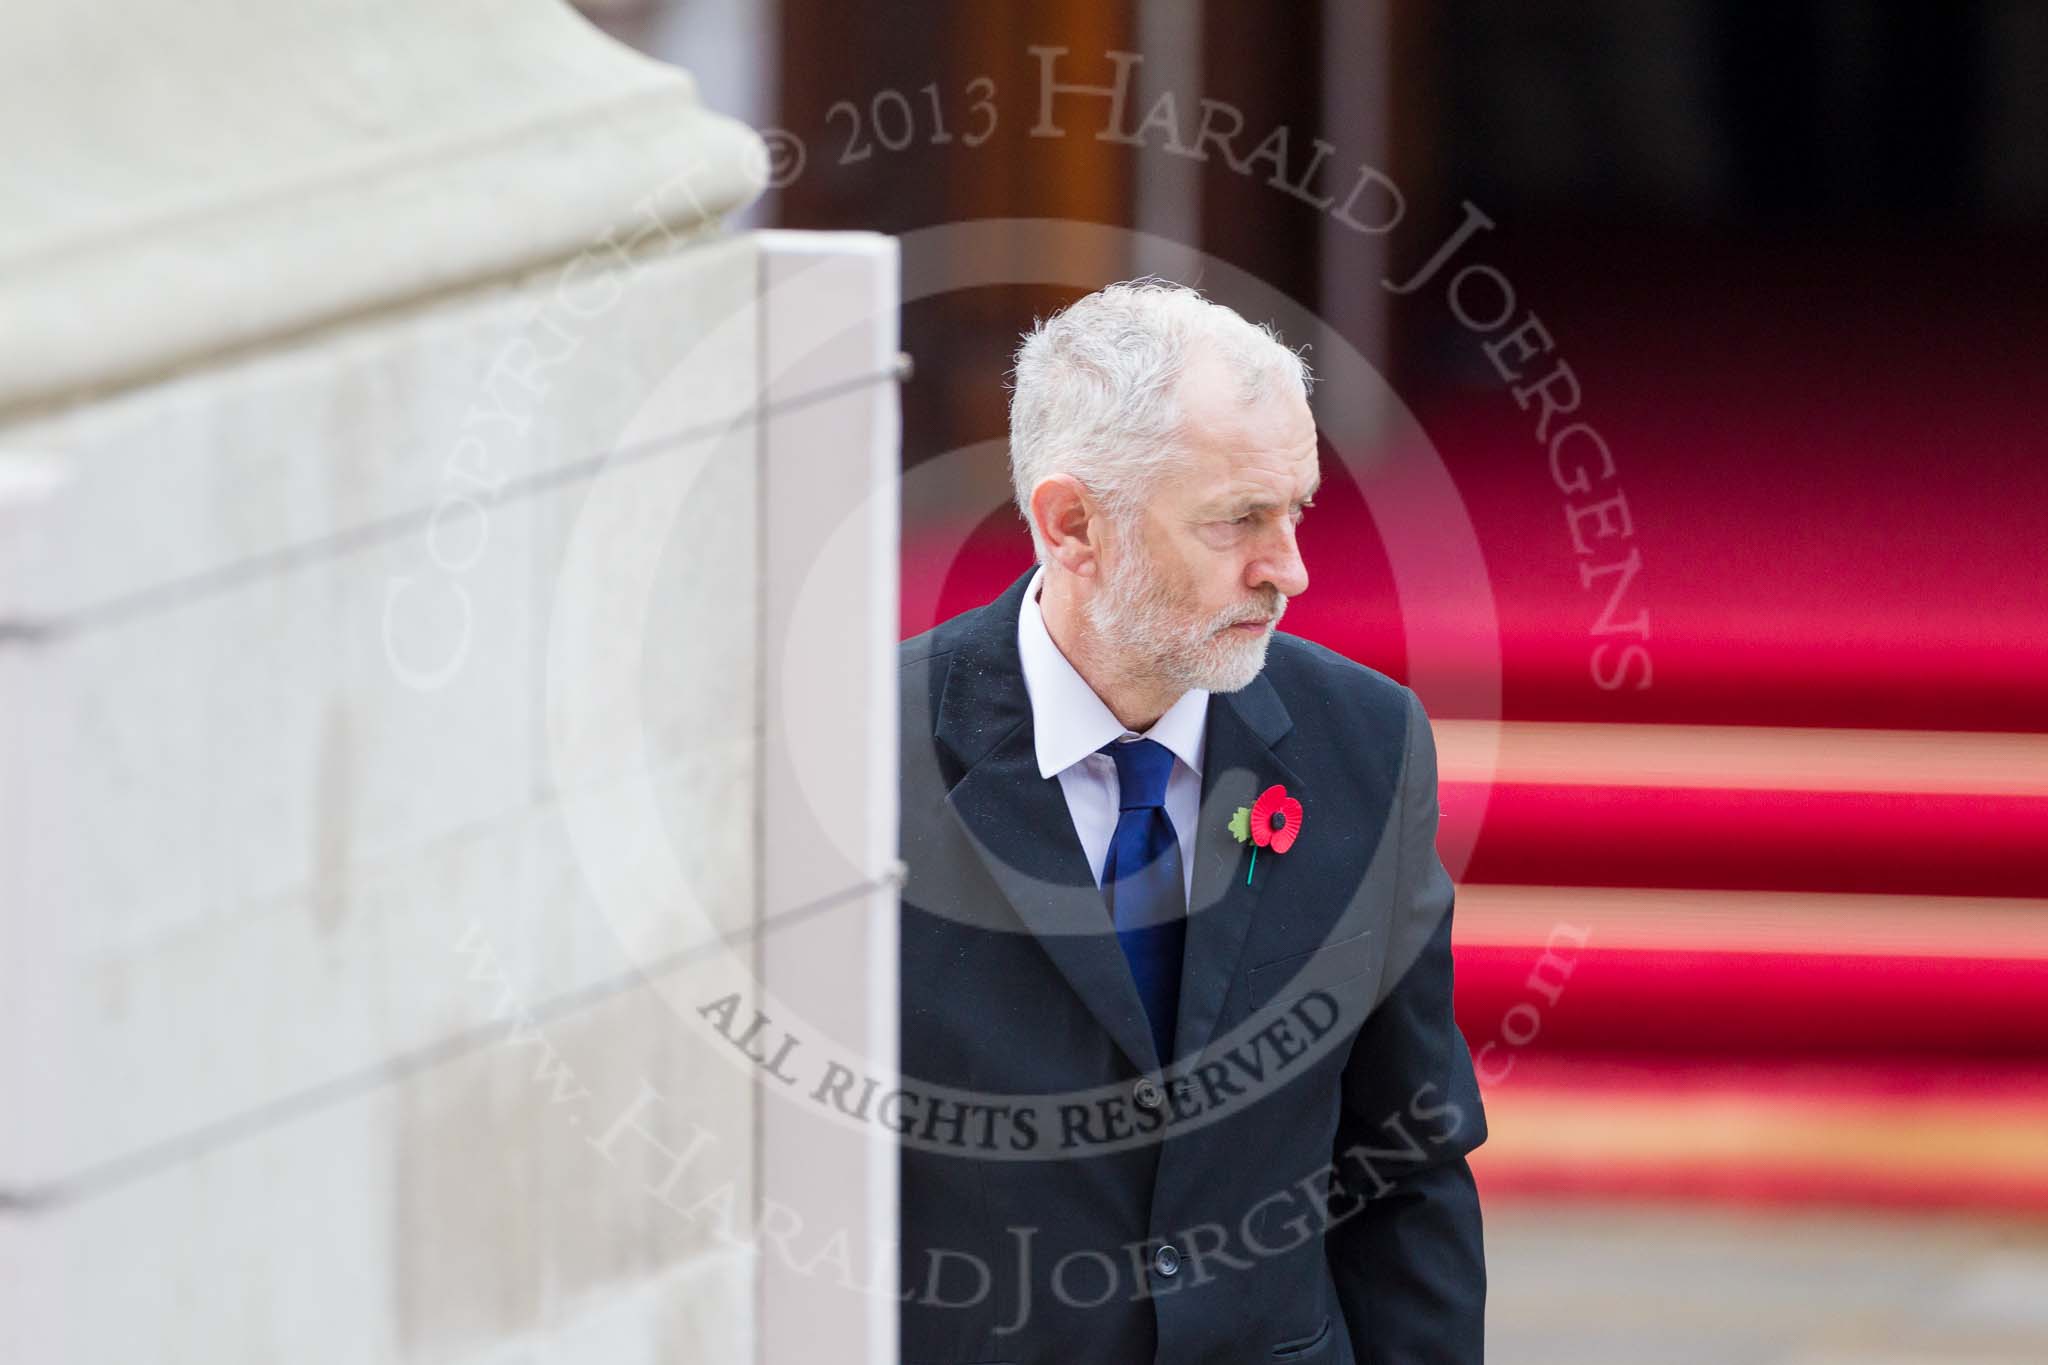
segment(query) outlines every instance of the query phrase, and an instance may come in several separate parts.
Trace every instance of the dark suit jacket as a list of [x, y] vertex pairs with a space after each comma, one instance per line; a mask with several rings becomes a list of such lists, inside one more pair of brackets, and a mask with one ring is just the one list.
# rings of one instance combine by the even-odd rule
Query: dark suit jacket
[[[1211, 697], [1175, 1064], [1161, 1070], [1132, 980], [1055, 778], [1039, 777], [1015, 631], [1028, 571], [998, 599], [901, 644], [903, 901], [900, 943], [902, 1092], [890, 1116], [901, 1142], [901, 1358], [910, 1365], [1315, 1362], [1480, 1361], [1485, 1283], [1479, 1206], [1465, 1157], [1486, 1134], [1470, 1056], [1452, 1017], [1451, 883], [1437, 856], [1436, 750], [1424, 711], [1410, 689], [1306, 640], [1276, 632], [1263, 673], [1244, 691]], [[1227, 830], [1232, 812], [1277, 781], [1304, 806], [1300, 839], [1286, 854], [1250, 854]]]

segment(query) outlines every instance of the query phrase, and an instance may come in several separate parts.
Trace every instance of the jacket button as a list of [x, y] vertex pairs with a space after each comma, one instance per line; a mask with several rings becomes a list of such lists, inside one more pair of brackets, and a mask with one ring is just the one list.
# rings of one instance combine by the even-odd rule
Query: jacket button
[[1164, 1103], [1164, 1095], [1160, 1085], [1148, 1076], [1138, 1080], [1133, 1089], [1133, 1100], [1139, 1108], [1148, 1111], [1157, 1109]]
[[1181, 1255], [1172, 1244], [1162, 1244], [1154, 1255], [1154, 1268], [1162, 1277], [1173, 1277], [1181, 1267]]

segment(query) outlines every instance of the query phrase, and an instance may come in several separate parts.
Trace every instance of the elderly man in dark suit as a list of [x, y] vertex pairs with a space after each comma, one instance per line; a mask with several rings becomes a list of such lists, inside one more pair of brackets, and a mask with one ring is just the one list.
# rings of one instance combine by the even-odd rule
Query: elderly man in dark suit
[[1147, 280], [1105, 288], [1037, 326], [1018, 351], [1011, 417], [1013, 484], [1038, 560], [999, 597], [902, 644], [901, 1085], [889, 1118], [901, 1137], [901, 1358], [910, 1365], [1480, 1361], [1485, 1283], [1479, 1206], [1466, 1158], [1486, 1132], [1470, 1056], [1452, 1018], [1451, 885], [1438, 857], [1435, 750], [1424, 710], [1408, 687], [1274, 626], [1309, 581], [1295, 534], [1320, 479], [1307, 367], [1272, 334], [1188, 289]]

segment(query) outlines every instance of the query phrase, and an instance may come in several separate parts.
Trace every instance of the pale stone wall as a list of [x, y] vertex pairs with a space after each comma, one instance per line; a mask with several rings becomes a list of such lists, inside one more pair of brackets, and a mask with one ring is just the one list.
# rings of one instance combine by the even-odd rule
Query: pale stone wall
[[[893, 1157], [869, 1134], [809, 1121], [701, 1012], [723, 994], [799, 1000], [818, 1032], [884, 1072], [893, 1058], [895, 251], [883, 238], [716, 234], [716, 216], [748, 193], [750, 136], [697, 110], [687, 85], [533, 3], [479, 18], [469, 62], [536, 42], [500, 108], [477, 92], [454, 140], [415, 120], [408, 147], [342, 147], [291, 101], [290, 70], [235, 96], [283, 101], [298, 181], [329, 185], [315, 207], [391, 258], [321, 275], [285, 193], [238, 217], [258, 173], [199, 212], [149, 220], [175, 187], [106, 186], [93, 225], [46, 204], [42, 239], [0, 239], [8, 382], [0, 388], [0, 1099], [0, 1355], [7, 1361], [784, 1361], [829, 1329], [833, 1360], [893, 1359], [891, 1267], [867, 1264], [893, 1227]], [[397, 7], [323, 5], [330, 106], [449, 54], [453, 28], [408, 47]], [[575, 209], [491, 229], [489, 252], [466, 258], [473, 155], [515, 174], [522, 138], [547, 176], [595, 166]], [[878, 1293], [856, 1294], [755, 1245], [769, 1201], [849, 1232]], [[78, 339], [121, 323], [99, 286], [151, 274], [163, 245], [227, 253], [223, 293], [184, 278], [103, 349]], [[209, 57], [210, 4], [137, 6], [139, 28]], [[89, 286], [69, 314], [37, 260]], [[511, 115], [548, 81], [563, 120]], [[819, 854], [796, 860], [773, 837], [802, 823]], [[0, 197], [32, 200], [38, 182], [13, 176]], [[74, 147], [80, 165], [119, 160], [99, 145]], [[109, 125], [152, 151], [146, 122]]]

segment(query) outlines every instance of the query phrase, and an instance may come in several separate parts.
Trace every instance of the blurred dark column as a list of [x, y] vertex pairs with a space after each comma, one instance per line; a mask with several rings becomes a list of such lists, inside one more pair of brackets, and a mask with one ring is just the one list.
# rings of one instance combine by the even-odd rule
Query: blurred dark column
[[[1311, 138], [1322, 131], [1322, 14], [1318, 4], [1213, 4], [1203, 7], [1202, 94], [1242, 115], [1243, 130], [1233, 142], [1242, 156], [1279, 126], [1289, 129], [1289, 161], [1305, 166]], [[1314, 210], [1267, 184], [1270, 169], [1235, 170], [1212, 150], [1202, 172], [1200, 205], [1204, 249], [1250, 272], [1304, 304], [1315, 307], [1319, 297], [1320, 221]], [[1336, 184], [1343, 185], [1342, 161], [1335, 162]], [[1185, 116], [1198, 127], [1203, 108]]]
[[[1341, 152], [1341, 176], [1354, 175], [1359, 164], [1383, 171], [1401, 195], [1399, 217], [1388, 232], [1366, 234], [1329, 212], [1319, 216], [1319, 311], [1321, 317], [1382, 371], [1391, 367], [1387, 322], [1389, 296], [1381, 283], [1390, 275], [1391, 242], [1398, 236], [1415, 234], [1432, 196], [1415, 182], [1427, 159], [1405, 165], [1395, 152], [1393, 128], [1397, 117], [1411, 113], [1415, 90], [1397, 90], [1396, 31], [1409, 32], [1407, 6], [1390, 0], [1367, 4], [1352, 0], [1323, 0], [1321, 32], [1320, 134]], [[1378, 435], [1383, 414], [1335, 401], [1327, 392], [1317, 412], [1327, 438], [1347, 450], [1361, 449]], [[1419, 118], [1409, 125], [1410, 149], [1419, 148], [1428, 128]]]
[[[1039, 112], [1041, 70], [1032, 46], [1064, 47], [1057, 74], [1061, 82], [1111, 84], [1117, 73], [1107, 54], [1135, 47], [1134, 0], [983, 0], [971, 5], [922, 0], [875, 10], [834, 0], [783, 0], [781, 18], [779, 124], [807, 141], [807, 169], [775, 200], [775, 222], [790, 227], [863, 229], [902, 234], [952, 221], [997, 217], [1052, 217], [1125, 224], [1131, 221], [1132, 171], [1130, 150], [1096, 138], [1107, 103], [1073, 98], [1056, 106], [1064, 137], [1030, 137]], [[1077, 293], [1020, 288], [990, 288], [910, 305], [904, 315], [904, 346], [923, 363], [904, 393], [904, 447], [907, 466], [969, 442], [1001, 437], [1007, 430], [1006, 372], [1018, 332]], [[901, 94], [916, 122], [909, 146], [849, 157], [849, 136], [855, 122], [873, 142], [873, 101]], [[1129, 270], [1122, 259], [1071, 263], [1078, 278], [1115, 279]], [[994, 131], [981, 140], [989, 118], [975, 107], [985, 101], [994, 111]]]
[[1900, 3], [1876, 7], [1878, 78], [1874, 135], [1880, 157], [1876, 198], [1887, 209], [1912, 217], [1976, 209], [1980, 198], [1987, 57], [1983, 5], [1976, 0], [1945, 0], [1941, 3]]
[[[1136, 49], [1135, 5], [1062, 0], [1036, 4], [1007, 0], [972, 6], [973, 21], [960, 34], [965, 73], [1011, 73], [1002, 103], [1003, 132], [978, 154], [957, 159], [962, 173], [947, 176], [949, 218], [1043, 217], [1130, 226], [1134, 219], [1134, 170], [1131, 150], [1093, 135], [1108, 119], [1107, 101], [1061, 97], [1053, 106], [1054, 121], [1065, 133], [1057, 138], [1029, 136], [1040, 112], [1041, 61], [1028, 50], [1033, 47], [1066, 47], [1055, 68], [1060, 83], [1111, 86], [1119, 73], [1107, 54]], [[944, 312], [945, 323], [986, 341], [945, 353], [958, 378], [948, 419], [963, 440], [993, 439], [1007, 434], [1006, 376], [1018, 335], [1035, 317], [1051, 312], [1088, 290], [982, 289], [954, 301]], [[1098, 259], [1065, 263], [1075, 279], [1105, 283], [1129, 275], [1134, 265], [1126, 252]], [[1134, 97], [1126, 125], [1142, 116]]]
[[[878, 23], [871, 12], [833, 0], [783, 0], [780, 9], [779, 124], [804, 140], [808, 149], [802, 174], [778, 195], [778, 222], [785, 226], [826, 229], [841, 228], [898, 232], [944, 219], [948, 176], [910, 173], [904, 153], [874, 152], [871, 103], [887, 89], [922, 100], [921, 87], [936, 80], [949, 93], [966, 80], [954, 7], [927, 3], [900, 7], [889, 23]], [[912, 158], [928, 161], [930, 127], [919, 127]], [[858, 126], [832, 108], [843, 100], [851, 103]], [[854, 134], [863, 133], [870, 152], [862, 157]]]
[[1733, 185], [1739, 205], [1765, 216], [1806, 215], [1825, 205], [1830, 189], [1822, 126], [1823, 94], [1821, 7], [1817, 0], [1775, 0], [1771, 3], [1736, 3], [1719, 7], [1720, 102], [1725, 115]]
[[1984, 5], [1978, 0], [1873, 5], [1860, 14], [1868, 61], [1857, 62], [1856, 26], [1843, 24], [1841, 13], [1814, 0], [1784, 0], [1770, 5], [1728, 5], [1719, 10], [1720, 88], [1738, 208], [1770, 217], [1844, 216], [1871, 209], [1913, 219], [1975, 213], [1981, 200], [1988, 59]]

